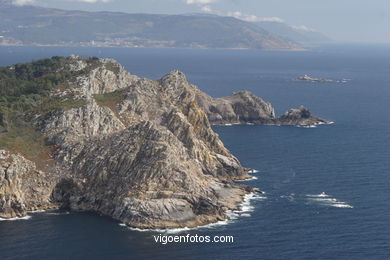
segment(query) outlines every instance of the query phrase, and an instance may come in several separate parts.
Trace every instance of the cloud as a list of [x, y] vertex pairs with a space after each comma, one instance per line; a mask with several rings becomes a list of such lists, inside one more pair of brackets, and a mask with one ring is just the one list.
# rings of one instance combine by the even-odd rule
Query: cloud
[[278, 17], [259, 17], [255, 15], [247, 14], [242, 13], [238, 11], [234, 11], [236, 12], [229, 12], [227, 15], [238, 19], [250, 22], [275, 22], [284, 23], [284, 20]]
[[[38, 4], [36, 0], [11, 0], [12, 4], [19, 6], [28, 5]], [[114, 1], [112, 0], [64, 0], [70, 2], [75, 2], [92, 3], [99, 3], [97, 2], [106, 3]]]
[[311, 32], [315, 32], [316, 30], [312, 28], [308, 27], [304, 25], [299, 25], [301, 26], [290, 26], [294, 29], [304, 31]]
[[[259, 17], [255, 15], [245, 14], [241, 12], [237, 11], [233, 12], [229, 12], [227, 15], [235, 18], [249, 22], [269, 22], [284, 23], [286, 22], [282, 19], [278, 17]], [[293, 29], [308, 32], [316, 32], [318, 31], [314, 29], [304, 25], [295, 26], [289, 25], [287, 25]]]
[[214, 12], [212, 8], [208, 5], [203, 6], [201, 7], [201, 11], [205, 12], [206, 13], [213, 13]]
[[214, 3], [221, 1], [219, 0], [182, 0], [188, 5], [196, 5], [202, 12], [209, 13], [214, 13], [216, 14], [220, 12], [218, 12], [212, 9], [212, 8], [210, 5]]
[[34, 0], [13, 0], [12, 3], [12, 4], [20, 6], [32, 4], [36, 3], [35, 2]]
[[67, 0], [69, 1], [76, 2], [91, 3], [99, 3], [97, 2], [106, 3], [110, 2], [113, 0]]
[[200, 5], [204, 5], [214, 3], [220, 0], [185, 0], [185, 3], [189, 5], [194, 5], [192, 4]]
[[282, 19], [278, 17], [262, 17], [258, 18], [260, 20], [258, 21], [269, 22], [275, 22], [282, 23], [286, 22]]

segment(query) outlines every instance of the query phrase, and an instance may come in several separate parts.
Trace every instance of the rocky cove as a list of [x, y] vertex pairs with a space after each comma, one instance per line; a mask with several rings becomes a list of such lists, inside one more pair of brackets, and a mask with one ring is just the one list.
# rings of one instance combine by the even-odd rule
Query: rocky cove
[[[295, 125], [307, 126], [331, 122], [315, 117], [304, 107], [290, 110], [278, 118], [271, 104], [245, 90], [228, 97], [212, 98], [187, 81], [185, 75], [179, 71], [173, 71], [157, 81], [141, 78], [126, 72], [120, 64], [110, 59], [83, 58], [72, 56], [67, 58], [58, 57], [45, 61], [42, 71], [42, 61], [2, 68], [2, 82], [13, 82], [21, 75], [32, 82], [51, 81], [45, 92], [36, 92], [28, 84], [25, 91], [9, 93], [9, 85], [2, 86], [2, 101], [0, 109], [0, 218], [25, 217], [28, 211], [64, 208], [79, 211], [91, 211], [106, 215], [135, 228], [170, 228], [198, 226], [226, 219], [228, 210], [236, 210], [245, 195], [256, 190], [233, 181], [250, 178], [249, 169], [242, 166], [237, 158], [229, 152], [211, 128], [211, 124], [234, 124], [239, 123], [260, 124]], [[39, 144], [34, 144], [34, 151], [26, 153], [23, 144], [26, 134], [21, 128], [29, 130]], [[12, 86], [17, 89], [24, 85], [17, 82]], [[26, 100], [15, 108], [19, 100]], [[54, 75], [62, 76], [53, 80]], [[20, 124], [13, 126], [17, 119]]]

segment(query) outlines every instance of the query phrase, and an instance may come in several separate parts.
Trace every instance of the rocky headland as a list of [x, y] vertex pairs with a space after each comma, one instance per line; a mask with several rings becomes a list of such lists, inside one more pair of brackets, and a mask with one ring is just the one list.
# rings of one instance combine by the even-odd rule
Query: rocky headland
[[179, 71], [173, 71], [157, 81], [138, 77], [125, 71], [122, 66], [112, 59], [83, 58], [72, 56], [66, 58], [60, 57], [0, 68], [0, 218], [24, 217], [30, 211], [63, 208], [79, 211], [90, 211], [109, 216], [132, 227], [141, 228], [163, 228], [192, 227], [227, 219], [227, 210], [236, 210], [244, 195], [256, 190], [233, 181], [249, 178], [248, 169], [242, 166], [237, 158], [228, 151], [211, 127], [212, 124], [242, 123], [261, 124], [305, 125], [329, 123], [329, 121], [312, 116], [306, 108], [293, 109], [276, 118], [272, 105], [246, 91], [239, 92], [225, 98], [212, 98], [187, 81], [185, 75]]
[[271, 103], [267, 102], [247, 91], [241, 91], [227, 97], [219, 98], [213, 98], [198, 90], [197, 99], [198, 102], [207, 114], [209, 121], [213, 124], [251, 124], [276, 125], [315, 126], [313, 125], [327, 124], [331, 123], [330, 121], [313, 116], [309, 110], [303, 106], [302, 106], [297, 109], [291, 109], [281, 116], [277, 117]]

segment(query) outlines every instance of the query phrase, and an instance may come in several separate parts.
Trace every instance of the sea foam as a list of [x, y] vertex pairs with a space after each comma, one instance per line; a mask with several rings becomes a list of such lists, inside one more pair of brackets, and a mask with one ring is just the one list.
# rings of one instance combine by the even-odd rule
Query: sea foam
[[43, 213], [47, 211], [45, 210], [37, 210], [33, 211], [28, 211], [28, 213], [36, 214], [37, 213]]
[[26, 216], [24, 217], [18, 217], [6, 219], [2, 218], [0, 218], [0, 221], [14, 221], [23, 220], [27, 220], [31, 218], [31, 216]]
[[235, 180], [238, 182], [243, 182], [255, 180], [258, 180], [258, 177], [253, 176], [247, 179], [241, 180]]
[[267, 198], [256, 193], [252, 192], [253, 193], [246, 194], [242, 203], [238, 206], [238, 210], [230, 211], [229, 209], [226, 213], [228, 219], [223, 220], [205, 225], [191, 228], [187, 227], [182, 228], [162, 229], [143, 229], [130, 227], [123, 223], [118, 224], [123, 227], [125, 227], [131, 230], [141, 232], [153, 232], [170, 234], [174, 234], [191, 231], [193, 230], [212, 229], [222, 226], [227, 225], [235, 221], [239, 217], [249, 217], [254, 208], [251, 204], [251, 200], [262, 200]]
[[119, 225], [123, 227], [125, 227], [131, 230], [141, 232], [152, 232], [170, 234], [174, 234], [191, 231], [193, 230], [208, 229], [214, 228], [220, 226], [226, 225], [228, 224], [230, 220], [224, 220], [213, 223], [197, 227], [190, 228], [188, 227], [179, 228], [163, 229], [142, 229], [138, 228], [130, 227], [125, 224], [121, 223]]

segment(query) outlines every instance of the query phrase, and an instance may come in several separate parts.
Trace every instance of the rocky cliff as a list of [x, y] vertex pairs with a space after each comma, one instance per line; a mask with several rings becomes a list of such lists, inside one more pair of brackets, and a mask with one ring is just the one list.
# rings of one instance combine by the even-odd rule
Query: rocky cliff
[[[157, 81], [137, 77], [128, 73], [115, 61], [108, 59], [86, 59], [74, 56], [67, 58], [55, 58], [26, 65], [17, 65], [4, 68], [0, 71], [7, 82], [16, 77], [29, 79], [30, 88], [20, 89], [21, 82], [11, 91], [7, 88], [0, 88], [5, 101], [0, 104], [0, 115], [8, 120], [0, 137], [0, 218], [24, 217], [28, 211], [55, 208], [99, 212], [136, 228], [167, 228], [202, 225], [227, 218], [226, 211], [236, 209], [245, 194], [253, 189], [233, 181], [248, 178], [247, 170], [224, 146], [212, 129], [210, 123], [232, 123], [239, 122], [300, 124], [302, 120], [314, 120], [307, 110], [291, 111], [277, 119], [271, 105], [247, 92], [239, 92], [228, 98], [213, 99], [188, 82], [182, 72], [174, 71]], [[19, 140], [28, 140], [30, 146], [41, 146], [42, 153], [28, 150]], [[22, 105], [15, 106], [14, 95], [24, 96]], [[42, 91], [42, 79], [51, 81]], [[30, 85], [37, 81], [33, 92]], [[12, 128], [13, 122], [19, 122], [17, 127]], [[55, 66], [55, 76], [50, 68]], [[39, 64], [40, 72], [34, 71]], [[27, 138], [33, 136], [33, 141]]]

